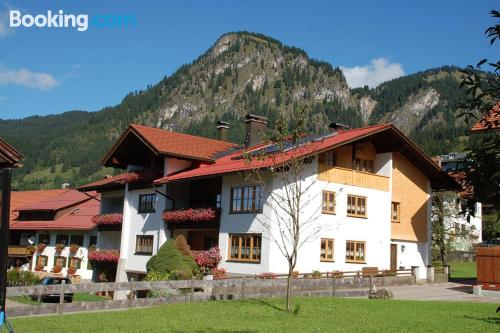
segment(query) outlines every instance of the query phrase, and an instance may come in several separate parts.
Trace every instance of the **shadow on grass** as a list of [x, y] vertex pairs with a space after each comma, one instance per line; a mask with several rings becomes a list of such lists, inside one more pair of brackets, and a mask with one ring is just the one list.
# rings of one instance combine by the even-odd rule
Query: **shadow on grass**
[[500, 325], [500, 316], [498, 317], [476, 317], [465, 315], [467, 316], [463, 316], [463, 318], [470, 319], [474, 320], [479, 321], [485, 322], [489, 324], [493, 324]]

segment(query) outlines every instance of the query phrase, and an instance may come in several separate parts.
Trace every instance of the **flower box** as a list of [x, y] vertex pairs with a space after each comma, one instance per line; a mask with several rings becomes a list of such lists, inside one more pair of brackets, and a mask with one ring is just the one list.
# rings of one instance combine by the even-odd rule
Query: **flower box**
[[52, 272], [55, 273], [60, 273], [62, 270], [62, 266], [56, 265], [58, 266], [54, 266], [52, 269]]
[[44, 267], [43, 265], [37, 264], [35, 267], [35, 271], [40, 272], [38, 271], [42, 271]]
[[77, 269], [73, 267], [68, 268], [68, 272], [67, 270], [68, 275], [74, 275], [76, 273]]
[[42, 253], [46, 247], [48, 245], [44, 243], [40, 243], [38, 244], [37, 245], [37, 251], [38, 253]]
[[64, 250], [65, 246], [65, 245], [60, 243], [55, 245], [55, 250], [58, 252], [60, 252]]
[[105, 214], [97, 215], [92, 218], [92, 222], [98, 225], [115, 225], [122, 224], [123, 220], [123, 215], [119, 213], [111, 213], [109, 214]]
[[190, 209], [171, 210], [163, 212], [163, 220], [168, 223], [198, 222], [210, 222], [216, 220], [216, 211], [212, 208], [188, 208]]
[[90, 261], [99, 262], [109, 262], [118, 263], [120, 256], [120, 255], [119, 251], [115, 250], [106, 250], [102, 250], [92, 251], [88, 253], [88, 258]]
[[78, 252], [79, 249], [79, 245], [75, 244], [71, 244], [70, 247], [70, 253], [74, 255]]

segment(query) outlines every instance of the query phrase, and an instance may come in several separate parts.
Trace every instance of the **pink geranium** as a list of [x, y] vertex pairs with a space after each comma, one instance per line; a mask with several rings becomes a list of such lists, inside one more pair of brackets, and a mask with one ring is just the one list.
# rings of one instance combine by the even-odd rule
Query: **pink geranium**
[[119, 251], [115, 250], [98, 250], [94, 251], [90, 251], [88, 254], [88, 258], [90, 261], [103, 262], [113, 262], [118, 263], [120, 256], [120, 255]]
[[216, 211], [212, 208], [198, 208], [196, 209], [191, 208], [187, 209], [182, 209], [178, 210], [166, 211], [163, 214], [163, 218], [165, 222], [177, 223], [188, 222], [206, 222], [215, 220], [216, 216]]
[[109, 214], [105, 214], [97, 215], [92, 218], [92, 222], [99, 225], [114, 225], [121, 224], [123, 220], [123, 215], [119, 213], [111, 213]]
[[220, 262], [222, 258], [220, 251], [218, 247], [214, 247], [206, 251], [199, 251], [195, 253], [195, 261], [200, 268], [203, 273], [208, 273], [216, 269]]

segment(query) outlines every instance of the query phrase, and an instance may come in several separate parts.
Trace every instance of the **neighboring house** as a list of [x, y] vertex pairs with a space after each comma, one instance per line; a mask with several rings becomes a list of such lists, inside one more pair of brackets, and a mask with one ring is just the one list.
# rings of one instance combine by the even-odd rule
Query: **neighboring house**
[[[126, 169], [126, 173], [82, 186], [81, 191], [97, 191], [101, 193], [101, 220], [110, 222], [115, 215], [120, 217], [115, 224], [104, 223], [99, 227], [108, 228], [99, 232], [98, 247], [120, 249], [116, 280], [140, 279], [146, 272], [146, 263], [166, 240], [183, 235], [193, 250], [202, 250], [218, 245], [222, 255], [221, 266], [231, 273], [254, 274], [265, 272], [286, 273], [288, 267], [278, 248], [270, 239], [260, 221], [263, 217], [274, 219], [268, 197], [260, 187], [245, 180], [243, 173], [256, 166], [247, 163], [243, 156], [249, 152], [273, 150], [273, 144], [263, 144], [260, 137], [266, 126], [266, 118], [248, 115], [246, 148], [231, 143], [131, 124], [101, 162], [104, 166]], [[303, 146], [307, 152], [296, 153], [295, 157], [309, 157], [310, 165], [304, 175], [304, 182], [316, 181], [307, 197], [307, 208], [303, 211], [316, 216], [314, 222], [320, 229], [320, 233], [301, 248], [296, 269], [301, 272], [322, 271], [357, 271], [366, 266], [388, 269], [419, 267], [419, 278], [425, 278], [425, 267], [431, 264], [431, 190], [452, 188], [457, 184], [412, 142], [391, 124], [385, 124], [349, 130], [334, 130], [321, 136], [305, 138]], [[218, 127], [221, 137], [226, 137], [227, 123]], [[267, 158], [258, 165], [264, 169], [273, 166]], [[273, 179], [275, 191], [282, 191], [282, 186]]]
[[[474, 245], [482, 242], [482, 204], [478, 201], [474, 206], [474, 214], [470, 214], [465, 211], [466, 201], [468, 197], [472, 194], [473, 189], [469, 186], [465, 186], [461, 192], [454, 192], [444, 196], [446, 208], [446, 213], [444, 219], [445, 228], [451, 230], [449, 238], [450, 244], [454, 250], [465, 251], [470, 251]], [[466, 154], [457, 152], [453, 152], [448, 154], [439, 156], [435, 160], [444, 170], [460, 184], [464, 183], [466, 168]]]
[[[72, 267], [81, 278], [91, 280], [93, 271], [88, 260], [88, 247], [97, 245], [97, 232], [92, 218], [98, 214], [100, 205], [99, 196], [95, 193], [86, 194], [70, 189], [18, 191], [12, 192], [11, 202], [9, 249], [8, 252], [10, 265], [16, 267], [29, 262], [33, 271], [37, 266], [46, 271], [51, 271], [55, 265], [59, 265], [63, 268], [62, 273], [66, 275], [68, 268]], [[76, 253], [71, 253], [70, 248], [72, 243], [79, 247]], [[46, 244], [45, 248], [41, 251], [36, 250], [39, 244]], [[56, 244], [62, 244], [63, 248], [59, 251], [56, 250]]]

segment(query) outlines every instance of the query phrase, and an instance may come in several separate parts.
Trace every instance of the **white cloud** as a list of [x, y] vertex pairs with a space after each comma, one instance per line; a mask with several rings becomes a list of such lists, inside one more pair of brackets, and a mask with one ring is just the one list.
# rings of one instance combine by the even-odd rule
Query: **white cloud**
[[24, 68], [20, 69], [9, 69], [4, 67], [0, 64], [0, 84], [10, 84], [23, 86], [28, 88], [44, 90], [49, 90], [55, 87], [59, 83], [52, 75], [45, 73], [41, 73], [33, 72], [29, 70]]
[[375, 87], [381, 83], [396, 78], [403, 76], [405, 73], [400, 63], [390, 63], [388, 59], [384, 58], [376, 58], [371, 61], [370, 64], [364, 66], [346, 67], [341, 66], [340, 68], [343, 72], [349, 86], [352, 88], [362, 87], [367, 85], [371, 88]]

